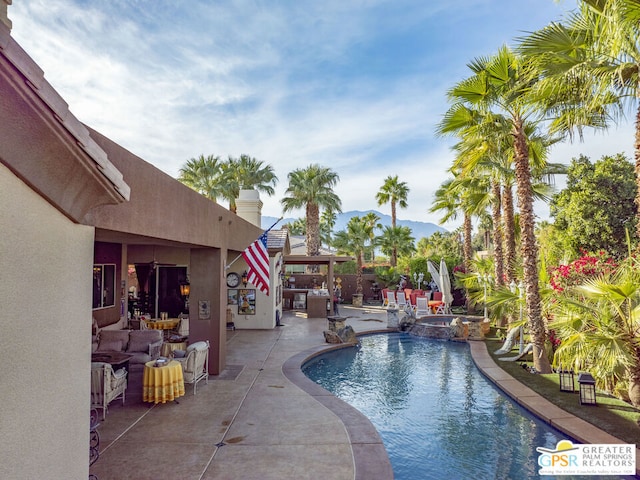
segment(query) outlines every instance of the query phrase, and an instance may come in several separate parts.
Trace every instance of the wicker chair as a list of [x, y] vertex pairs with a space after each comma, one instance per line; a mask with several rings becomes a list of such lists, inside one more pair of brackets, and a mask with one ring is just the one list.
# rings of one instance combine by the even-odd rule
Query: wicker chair
[[184, 357], [175, 357], [174, 359], [181, 363], [183, 371], [184, 380], [185, 384], [193, 384], [194, 388], [194, 396], [196, 393], [197, 383], [204, 379], [208, 385], [208, 358], [210, 345], [208, 341], [200, 341], [188, 346]]
[[124, 406], [125, 400], [125, 393], [127, 386], [127, 372], [124, 368], [114, 372], [112, 367], [109, 363], [99, 362], [91, 362], [91, 408], [97, 408], [102, 409], [102, 416], [105, 421], [108, 404], [121, 397]]

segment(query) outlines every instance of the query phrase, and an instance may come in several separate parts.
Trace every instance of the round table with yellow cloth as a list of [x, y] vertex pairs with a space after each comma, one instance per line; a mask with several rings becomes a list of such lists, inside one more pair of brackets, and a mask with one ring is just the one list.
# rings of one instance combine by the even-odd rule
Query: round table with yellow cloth
[[161, 320], [143, 320], [145, 323], [148, 329], [169, 330], [174, 329], [178, 324], [180, 320], [179, 318], [171, 318], [173, 319]]
[[186, 340], [181, 342], [164, 342], [162, 346], [161, 353], [162, 356], [168, 357], [172, 356], [172, 352], [175, 350], [187, 350], [187, 344]]
[[182, 368], [181, 364], [174, 360], [161, 367], [154, 367], [155, 361], [150, 361], [145, 364], [143, 375], [143, 401], [147, 402], [162, 403], [174, 400], [185, 394], [184, 382]]

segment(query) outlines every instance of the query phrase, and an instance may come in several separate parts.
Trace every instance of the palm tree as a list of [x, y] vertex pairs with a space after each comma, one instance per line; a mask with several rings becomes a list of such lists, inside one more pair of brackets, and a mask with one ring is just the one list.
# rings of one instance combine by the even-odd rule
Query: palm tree
[[274, 172], [273, 167], [247, 155], [242, 154], [239, 159], [229, 156], [228, 160], [222, 166], [219, 180], [222, 186], [223, 195], [229, 202], [229, 210], [235, 212], [236, 210], [236, 200], [240, 194], [240, 190], [247, 190], [254, 189], [264, 193], [270, 196], [276, 192], [274, 188], [277, 183], [278, 179]]
[[297, 218], [292, 222], [284, 225], [288, 230], [291, 235], [306, 235], [306, 220], [303, 218]]
[[320, 236], [321, 244], [329, 246], [332, 242], [332, 236], [335, 225], [337, 218], [337, 214], [330, 209], [326, 209], [322, 211], [320, 219]]
[[[398, 175], [394, 176], [389, 176], [385, 179], [384, 183], [376, 195], [378, 206], [382, 206], [383, 204], [390, 203], [391, 207], [391, 224], [392, 228], [396, 228], [397, 217], [396, 212], [397, 205], [401, 208], [408, 208], [407, 200], [409, 189], [406, 184], [406, 182], [399, 182]], [[391, 258], [397, 258], [398, 252], [394, 251]]]
[[[569, 16], [565, 23], [553, 23], [521, 40], [519, 50], [530, 61], [535, 63], [543, 78], [536, 87], [541, 105], [553, 115], [554, 120], [550, 125], [551, 130], [572, 138], [576, 132], [582, 139], [582, 127], [605, 129], [612, 120], [616, 121], [621, 118], [625, 104], [631, 112], [635, 105], [635, 138], [634, 149], [637, 190], [637, 214], [640, 218], [640, 101], [640, 11], [637, 0], [580, 0], [578, 11]], [[636, 235], [640, 237], [640, 223], [638, 221]]]
[[414, 243], [415, 239], [412, 235], [411, 229], [405, 226], [397, 227], [391, 227], [385, 226], [380, 236], [376, 237], [376, 245], [381, 248], [382, 253], [390, 257], [390, 263], [391, 267], [396, 267], [398, 258], [397, 255], [407, 256], [412, 254], [415, 250]]
[[205, 156], [201, 154], [199, 157], [190, 159], [180, 168], [179, 172], [178, 181], [189, 187], [208, 198], [215, 201], [222, 196], [219, 180], [221, 169], [221, 163], [219, 157], [211, 155]]
[[493, 110], [509, 124], [513, 140], [515, 173], [521, 225], [521, 253], [523, 264], [523, 281], [525, 286], [528, 322], [534, 348], [534, 366], [537, 371], [544, 373], [551, 373], [551, 367], [548, 359], [544, 353], [546, 334], [545, 324], [541, 314], [541, 304], [538, 281], [537, 258], [537, 248], [534, 230], [535, 226], [529, 150], [525, 127], [528, 122], [535, 122], [539, 117], [539, 111], [529, 95], [530, 88], [536, 77], [531, 64], [525, 63], [506, 47], [502, 47], [496, 54], [490, 57], [476, 59], [469, 65], [474, 75], [458, 83], [450, 90], [449, 95], [454, 102], [480, 109]]
[[397, 220], [396, 209], [398, 205], [401, 208], [408, 208], [407, 200], [409, 189], [406, 184], [406, 182], [399, 182], [397, 175], [387, 177], [379, 191], [375, 196], [379, 207], [386, 203], [390, 203], [391, 207], [391, 226], [395, 228]]
[[366, 250], [369, 250], [371, 261], [375, 261], [375, 247], [374, 243], [375, 237], [375, 230], [383, 228], [380, 222], [380, 217], [373, 212], [369, 212], [363, 217], [362, 217], [367, 229], [369, 233], [369, 248]]
[[352, 255], [356, 258], [357, 271], [356, 284], [356, 294], [361, 295], [363, 291], [362, 282], [362, 273], [364, 254], [369, 236], [367, 225], [364, 219], [355, 215], [349, 221], [345, 230], [336, 233], [333, 242], [333, 246], [337, 249], [338, 253]]
[[316, 164], [313, 164], [304, 169], [296, 169], [288, 174], [289, 185], [285, 192], [285, 196], [281, 201], [284, 213], [299, 208], [306, 208], [306, 239], [308, 256], [319, 256], [320, 242], [319, 228], [320, 206], [335, 212], [341, 212], [341, 203], [340, 199], [333, 190], [339, 179], [338, 175], [330, 169]]

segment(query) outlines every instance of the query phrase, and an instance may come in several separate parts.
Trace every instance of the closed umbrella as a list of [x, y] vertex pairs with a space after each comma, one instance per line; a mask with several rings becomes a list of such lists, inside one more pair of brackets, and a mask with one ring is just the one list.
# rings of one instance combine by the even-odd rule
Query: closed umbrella
[[439, 291], [442, 291], [441, 284], [440, 275], [436, 266], [429, 260], [427, 264], [428, 270], [437, 286]]
[[448, 314], [450, 311], [450, 307], [453, 301], [450, 279], [447, 266], [443, 258], [442, 257], [440, 264], [440, 283], [439, 288], [443, 295], [442, 299], [445, 305], [445, 310]]

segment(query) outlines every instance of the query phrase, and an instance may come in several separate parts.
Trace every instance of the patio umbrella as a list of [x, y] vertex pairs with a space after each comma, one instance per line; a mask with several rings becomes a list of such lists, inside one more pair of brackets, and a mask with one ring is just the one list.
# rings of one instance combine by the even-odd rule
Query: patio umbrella
[[436, 266], [429, 260], [427, 264], [428, 270], [437, 286], [439, 291], [442, 291], [441, 284], [440, 275]]
[[453, 301], [453, 296], [452, 296], [450, 279], [447, 267], [443, 257], [440, 263], [440, 283], [439, 288], [443, 295], [442, 299], [445, 304], [445, 309], [448, 313], [450, 311], [450, 307]]

